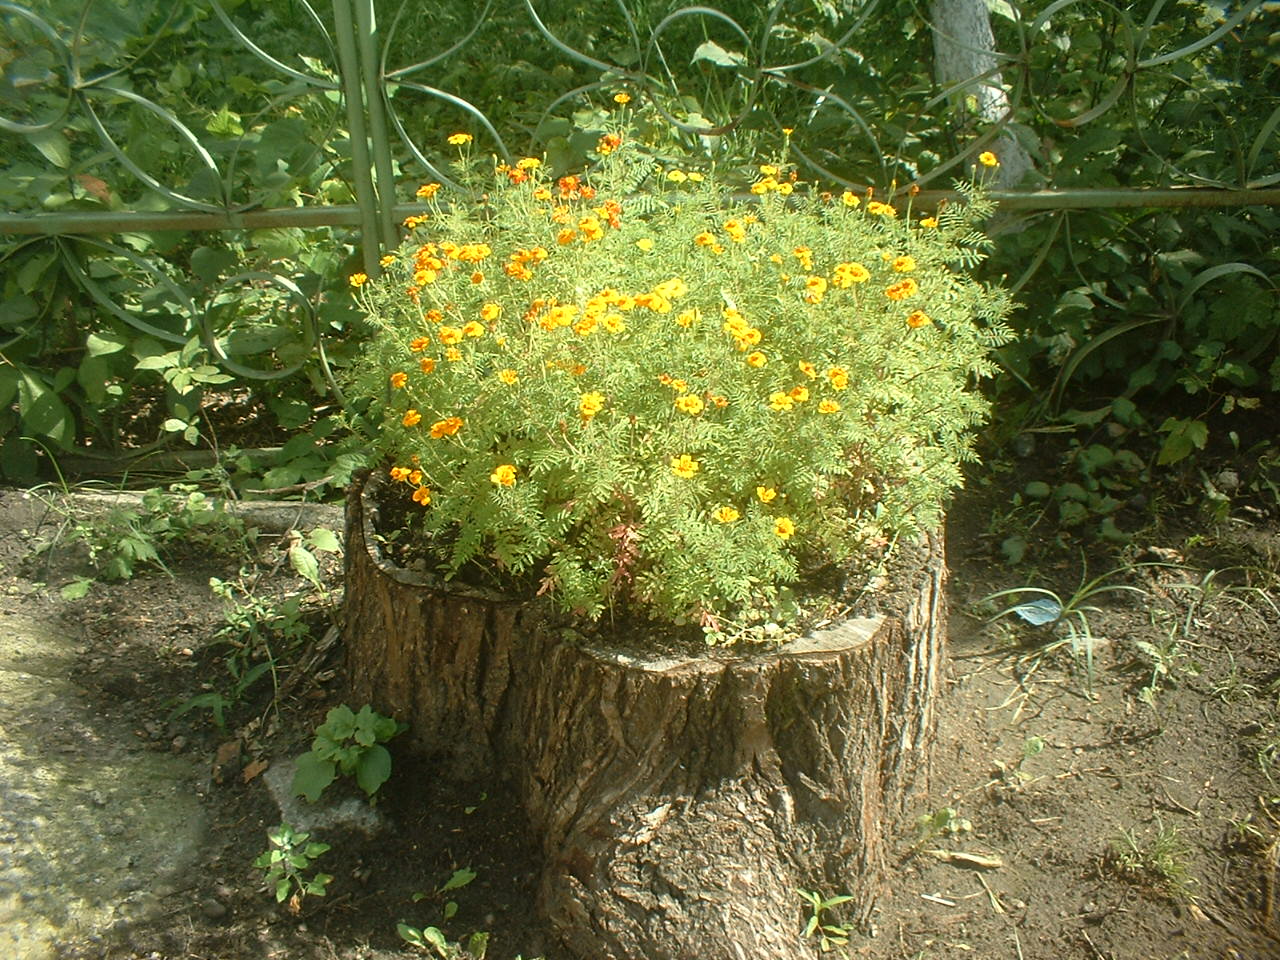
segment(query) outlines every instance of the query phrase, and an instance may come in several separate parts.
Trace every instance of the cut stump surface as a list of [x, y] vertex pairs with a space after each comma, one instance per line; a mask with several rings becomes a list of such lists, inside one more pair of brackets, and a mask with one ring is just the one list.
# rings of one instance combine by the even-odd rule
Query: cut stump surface
[[943, 547], [940, 534], [901, 554], [875, 609], [782, 647], [730, 656], [657, 658], [601, 648], [547, 629], [531, 605], [470, 591], [446, 590], [380, 558], [369, 519], [375, 506], [357, 485], [347, 499], [345, 664], [351, 697], [409, 724], [412, 743], [454, 776], [505, 776], [514, 779], [545, 857], [539, 905], [566, 949], [584, 960], [647, 960], [694, 957], [700, 960], [792, 960], [817, 954], [801, 937], [805, 916], [798, 889], [853, 896], [842, 917], [868, 919], [886, 871], [886, 835], [926, 771], [945, 628]]

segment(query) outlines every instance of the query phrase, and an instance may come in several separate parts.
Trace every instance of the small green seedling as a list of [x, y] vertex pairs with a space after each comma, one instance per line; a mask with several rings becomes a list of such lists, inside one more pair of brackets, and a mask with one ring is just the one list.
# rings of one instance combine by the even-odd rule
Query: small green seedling
[[277, 902], [282, 902], [293, 896], [299, 903], [306, 895], [325, 896], [327, 884], [334, 878], [330, 875], [319, 872], [308, 878], [305, 873], [319, 857], [331, 848], [328, 844], [311, 841], [308, 832], [295, 832], [289, 824], [281, 824], [268, 832], [270, 847], [255, 859], [254, 866], [264, 871], [264, 882], [269, 889], [273, 889]]
[[833, 922], [826, 914], [836, 907], [852, 900], [853, 896], [839, 895], [824, 899], [818, 892], [802, 890], [796, 891], [808, 906], [809, 914], [803, 933], [804, 938], [817, 938], [821, 952], [828, 952], [837, 946], [847, 945], [852, 925]]
[[408, 727], [377, 713], [367, 703], [357, 714], [344, 704], [330, 710], [324, 723], [317, 727], [311, 750], [298, 757], [296, 771], [292, 783], [292, 793], [305, 797], [311, 803], [317, 802], [322, 792], [341, 774], [355, 777], [357, 783], [371, 799], [391, 774], [391, 754], [381, 745]]
[[951, 807], [944, 807], [931, 814], [925, 814], [919, 817], [916, 822], [921, 843], [940, 836], [954, 836], [972, 831], [972, 822], [967, 818], [959, 816], [956, 810]]
[[425, 951], [432, 952], [442, 960], [483, 960], [487, 951], [489, 935], [487, 932], [474, 932], [462, 941], [452, 942], [436, 927], [417, 928], [400, 921], [397, 925], [397, 932], [406, 942]]

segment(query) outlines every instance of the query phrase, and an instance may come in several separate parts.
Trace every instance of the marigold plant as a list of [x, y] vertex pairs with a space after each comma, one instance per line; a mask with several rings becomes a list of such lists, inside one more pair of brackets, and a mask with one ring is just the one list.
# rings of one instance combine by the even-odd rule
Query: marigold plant
[[350, 393], [366, 402], [369, 444], [394, 490], [402, 491], [446, 578], [477, 564], [535, 581], [562, 609], [593, 619], [608, 609], [705, 627], [711, 639], [729, 637], [748, 609], [778, 621], [778, 598], [816, 577], [873, 563], [893, 539], [935, 524], [971, 453], [971, 432], [988, 411], [974, 381], [991, 373], [990, 350], [1006, 338], [1007, 295], [968, 276], [987, 242], [972, 224], [990, 209], [971, 186], [925, 225], [909, 211], [800, 182], [784, 159], [764, 166], [750, 201], [736, 201], [709, 171], [657, 170], [631, 149], [623, 128], [601, 138], [597, 165], [588, 175], [553, 177], [535, 158], [496, 168], [481, 203], [453, 202], [429, 183], [417, 191], [431, 212], [412, 221], [407, 238], [381, 278], [352, 285], [372, 327], [372, 339], [352, 375]]

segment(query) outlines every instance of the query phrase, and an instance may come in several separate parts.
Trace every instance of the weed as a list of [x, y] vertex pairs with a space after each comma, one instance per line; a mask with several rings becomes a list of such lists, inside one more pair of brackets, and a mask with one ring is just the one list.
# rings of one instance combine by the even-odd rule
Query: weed
[[273, 890], [278, 903], [289, 899], [291, 908], [296, 911], [305, 895], [324, 896], [329, 882], [334, 878], [330, 875], [318, 872], [308, 878], [305, 872], [314, 865], [314, 861], [330, 849], [328, 844], [312, 841], [308, 832], [295, 832], [289, 824], [282, 824], [268, 831], [269, 848], [255, 859], [254, 866], [262, 870], [267, 888]]
[[851, 896], [845, 895], [823, 898], [821, 894], [815, 891], [797, 890], [798, 895], [806, 902], [809, 913], [803, 932], [804, 938], [817, 938], [821, 952], [828, 952], [838, 946], [846, 946], [852, 928], [850, 924], [834, 922], [829, 914], [834, 908], [852, 900]]
[[1175, 826], [1165, 826], [1158, 818], [1156, 832], [1149, 842], [1141, 842], [1134, 830], [1123, 830], [1111, 843], [1108, 856], [1120, 872], [1134, 879], [1152, 882], [1174, 899], [1194, 899], [1194, 888], [1199, 884], [1192, 874], [1188, 861], [1191, 851]]
[[1084, 579], [1086, 572], [1075, 592], [1065, 598], [1053, 590], [1037, 587], [1015, 587], [990, 594], [978, 602], [980, 606], [1009, 598], [1019, 601], [989, 617], [989, 622], [995, 622], [1013, 614], [1037, 628], [1045, 628], [1053, 634], [1053, 638], [1039, 645], [1039, 652], [1046, 653], [1068, 645], [1074, 657], [1085, 663], [1086, 693], [1092, 698], [1095, 638], [1088, 615], [1102, 612], [1100, 607], [1089, 602], [1108, 593], [1129, 592], [1147, 597], [1147, 591], [1135, 586], [1108, 582], [1116, 574], [1132, 570], [1132, 567], [1122, 567], [1091, 579]]
[[329, 710], [324, 723], [317, 727], [311, 750], [299, 756], [291, 790], [314, 804], [323, 791], [340, 774], [353, 776], [370, 800], [391, 774], [391, 755], [382, 744], [408, 727], [377, 713], [366, 703], [357, 714], [344, 704]]
[[[477, 932], [470, 935], [462, 942], [450, 942], [442, 931], [433, 925], [419, 929], [401, 921], [397, 926], [397, 931], [406, 942], [425, 950], [434, 950], [442, 960], [461, 960], [465, 958], [482, 958], [487, 947], [488, 934]], [[477, 877], [476, 872], [467, 866], [456, 870], [434, 893], [418, 892], [413, 895], [413, 901], [418, 902], [433, 896], [440, 896], [467, 886]], [[448, 900], [442, 906], [442, 922], [448, 922], [456, 915], [458, 908], [456, 901]]]
[[930, 814], [925, 814], [919, 817], [916, 822], [918, 837], [918, 843], [922, 844], [934, 838], [942, 836], [955, 836], [973, 831], [972, 822], [967, 818], [959, 816], [954, 807], [944, 807]]

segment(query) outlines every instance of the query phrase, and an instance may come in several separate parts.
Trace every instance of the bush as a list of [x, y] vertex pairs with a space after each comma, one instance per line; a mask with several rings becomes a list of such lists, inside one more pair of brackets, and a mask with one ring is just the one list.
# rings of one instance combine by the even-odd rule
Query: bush
[[[714, 641], [748, 608], [786, 619], [788, 587], [823, 570], [842, 570], [880, 554], [887, 541], [934, 524], [971, 451], [971, 429], [987, 412], [972, 380], [992, 373], [988, 352], [1006, 338], [1007, 295], [967, 278], [987, 242], [971, 225], [990, 211], [973, 184], [961, 185], [966, 201], [921, 220], [867, 197], [829, 194], [796, 179], [784, 160], [762, 166], [751, 204], [728, 197], [712, 171], [662, 170], [632, 151], [625, 128], [602, 137], [591, 177], [547, 178], [535, 157], [497, 168], [479, 205], [444, 204], [434, 183], [420, 189], [432, 213], [406, 222], [411, 234], [379, 279], [351, 278], [374, 333], [349, 387], [367, 406], [368, 444], [420, 509], [421, 527], [446, 578], [477, 562], [511, 574], [533, 573], [561, 608], [592, 619], [620, 604], [633, 614], [704, 626]], [[457, 135], [460, 178], [478, 178], [466, 135]]]

